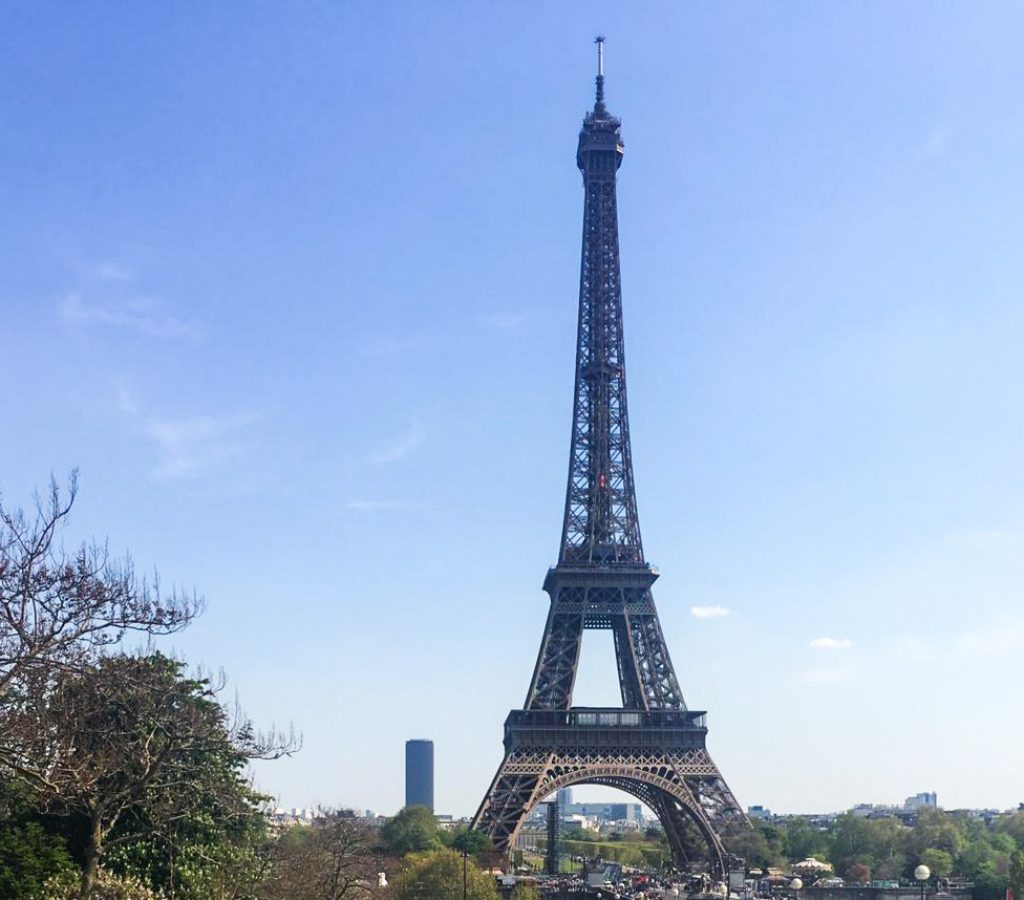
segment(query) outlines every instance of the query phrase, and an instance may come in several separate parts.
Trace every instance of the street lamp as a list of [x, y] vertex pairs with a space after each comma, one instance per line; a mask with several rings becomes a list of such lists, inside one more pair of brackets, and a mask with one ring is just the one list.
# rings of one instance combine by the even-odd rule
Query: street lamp
[[916, 880], [918, 880], [921, 886], [921, 900], [924, 900], [925, 896], [926, 882], [930, 878], [931, 872], [928, 866], [920, 863], [914, 870], [914, 876]]
[[802, 889], [804, 885], [802, 879], [798, 877], [796, 877], [791, 880], [789, 885], [790, 889], [794, 891], [796, 896], [798, 896], [798, 892]]
[[463, 867], [463, 900], [467, 900], [467, 869], [469, 854], [467, 849], [462, 849]]

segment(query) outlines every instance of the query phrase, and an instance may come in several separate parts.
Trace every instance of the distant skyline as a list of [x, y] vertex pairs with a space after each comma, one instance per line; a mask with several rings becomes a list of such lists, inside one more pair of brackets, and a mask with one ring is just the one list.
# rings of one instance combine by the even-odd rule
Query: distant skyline
[[[686, 702], [709, 713], [708, 748], [741, 803], [783, 812], [836, 810], [936, 790], [943, 807], [1014, 807], [1024, 799], [1024, 726], [1015, 700], [1024, 640], [1024, 291], [1024, 108], [1023, 9], [1016, 4], [842, 5], [392, 4], [311, 2], [299, 8], [254, 8], [246, 3], [102, 6], [18, 3], [6, 9], [0, 97], [0, 327], [8, 377], [0, 445], [0, 487], [6, 504], [25, 505], [50, 476], [82, 470], [72, 539], [96, 534], [169, 582], [196, 586], [209, 601], [203, 618], [163, 647], [227, 676], [257, 723], [295, 724], [305, 743], [297, 757], [256, 767], [256, 785], [288, 806], [351, 805], [392, 813], [403, 804], [405, 740], [434, 740], [436, 810], [472, 815], [500, 758], [503, 718], [523, 701], [549, 601], [539, 587], [557, 552], [569, 442], [582, 194], [573, 154], [581, 118], [593, 100], [594, 34], [606, 35], [606, 103], [624, 124], [619, 203], [630, 420], [644, 550], [662, 574], [653, 590]], [[587, 633], [575, 703], [618, 704], [610, 635]]]

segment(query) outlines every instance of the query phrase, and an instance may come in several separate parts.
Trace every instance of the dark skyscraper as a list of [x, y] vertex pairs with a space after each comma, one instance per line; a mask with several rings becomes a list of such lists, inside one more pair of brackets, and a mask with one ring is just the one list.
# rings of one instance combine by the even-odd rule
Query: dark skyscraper
[[429, 740], [414, 739], [406, 741], [406, 761], [405, 806], [422, 805], [433, 811], [434, 807], [433, 754], [433, 742]]

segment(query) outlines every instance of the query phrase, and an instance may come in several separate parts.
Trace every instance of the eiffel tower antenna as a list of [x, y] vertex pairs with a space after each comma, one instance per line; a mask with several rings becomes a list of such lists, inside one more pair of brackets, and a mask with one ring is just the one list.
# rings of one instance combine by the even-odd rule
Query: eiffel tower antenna
[[[557, 565], [549, 569], [543, 585], [551, 603], [524, 708], [510, 712], [505, 724], [505, 755], [472, 823], [490, 836], [497, 851], [510, 852], [524, 820], [539, 803], [561, 788], [576, 784], [597, 784], [624, 790], [648, 806], [662, 821], [677, 867], [704, 868], [724, 877], [728, 857], [719, 832], [726, 827], [751, 827], [706, 748], [707, 713], [687, 707], [668, 652], [651, 589], [659, 574], [645, 559], [641, 539], [632, 464], [627, 399], [616, 195], [616, 181], [624, 150], [618, 120], [606, 111], [603, 100], [603, 38], [599, 37], [595, 108], [583, 118], [576, 159], [584, 181], [584, 208], [574, 393], [567, 486]], [[590, 628], [613, 632], [622, 707], [576, 708], [572, 700], [583, 633]]]

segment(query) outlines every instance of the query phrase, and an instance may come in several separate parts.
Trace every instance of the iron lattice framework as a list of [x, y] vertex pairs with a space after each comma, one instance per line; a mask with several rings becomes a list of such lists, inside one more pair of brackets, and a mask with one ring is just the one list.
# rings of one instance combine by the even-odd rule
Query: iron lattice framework
[[[505, 724], [505, 757], [475, 817], [473, 826], [489, 834], [498, 850], [509, 851], [528, 813], [554, 790], [586, 782], [614, 787], [636, 796], [656, 813], [665, 828], [677, 866], [704, 865], [723, 873], [727, 859], [720, 835], [724, 828], [750, 825], [705, 747], [706, 713], [687, 709], [665, 643], [651, 589], [659, 574], [644, 559], [634, 489], [627, 410], [615, 179], [623, 154], [619, 120], [609, 114], [604, 103], [603, 39], [598, 38], [597, 102], [584, 119], [576, 155], [585, 188], [574, 405], [567, 491], [559, 559], [544, 581], [552, 602], [524, 710], [512, 710]], [[586, 629], [612, 630], [623, 708], [596, 709], [572, 707], [572, 696], [583, 634]]]

